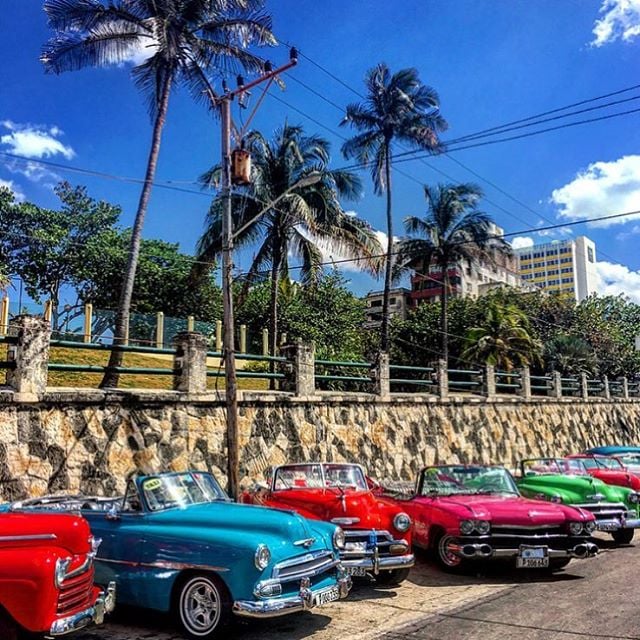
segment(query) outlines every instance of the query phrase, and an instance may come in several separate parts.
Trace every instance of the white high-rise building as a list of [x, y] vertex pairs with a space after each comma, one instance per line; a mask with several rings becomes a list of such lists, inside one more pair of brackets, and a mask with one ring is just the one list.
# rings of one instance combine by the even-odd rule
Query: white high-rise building
[[597, 276], [596, 271], [596, 252], [595, 243], [584, 235], [575, 238], [552, 242], [514, 250], [518, 260], [518, 272], [525, 282], [532, 284], [550, 293], [567, 293], [573, 295], [578, 303], [596, 291]]

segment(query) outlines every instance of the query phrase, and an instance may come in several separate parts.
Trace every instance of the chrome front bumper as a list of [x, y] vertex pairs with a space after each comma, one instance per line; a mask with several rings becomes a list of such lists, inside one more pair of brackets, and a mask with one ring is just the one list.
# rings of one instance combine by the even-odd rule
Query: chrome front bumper
[[606, 532], [617, 531], [624, 528], [629, 528], [633, 529], [640, 528], [640, 519], [620, 519], [617, 518], [613, 519], [608, 519], [596, 520], [596, 530]]
[[56, 620], [52, 625], [49, 631], [48, 635], [52, 637], [61, 636], [84, 628], [91, 624], [102, 624], [105, 614], [110, 613], [115, 608], [116, 592], [115, 582], [110, 582], [106, 590], [101, 592], [93, 606], [85, 610], [70, 616]]
[[[493, 547], [488, 543], [476, 544], [467, 544], [459, 544], [457, 548], [451, 547], [448, 548], [460, 557], [466, 559], [485, 560], [494, 559], [508, 559], [517, 558], [520, 552], [520, 547], [508, 548], [501, 548], [497, 549]], [[536, 545], [538, 546], [547, 546], [547, 554], [549, 558], [573, 558], [582, 559], [595, 556], [599, 551], [598, 546], [591, 542], [583, 542], [576, 545], [570, 549], [554, 549], [545, 544]]]
[[412, 567], [415, 563], [415, 556], [411, 553], [398, 556], [390, 556], [380, 557], [375, 553], [371, 556], [356, 558], [341, 557], [341, 565], [348, 570], [350, 568], [361, 568], [376, 575], [382, 571], [387, 571]]
[[[250, 601], [242, 600], [234, 602], [233, 611], [238, 616], [254, 618], [268, 618], [281, 616], [312, 609], [314, 608], [314, 596], [324, 590], [324, 588], [314, 589], [306, 585], [303, 579], [298, 595]], [[340, 599], [346, 598], [352, 586], [352, 578], [339, 569], [337, 583]]]

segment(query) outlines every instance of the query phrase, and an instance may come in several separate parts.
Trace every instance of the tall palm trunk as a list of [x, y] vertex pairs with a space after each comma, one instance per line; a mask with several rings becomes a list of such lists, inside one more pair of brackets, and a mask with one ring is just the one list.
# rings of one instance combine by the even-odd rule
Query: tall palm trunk
[[440, 319], [441, 341], [441, 358], [448, 363], [448, 310], [449, 284], [448, 263], [443, 266], [443, 276], [442, 278], [443, 284], [441, 300], [441, 315]]
[[[165, 124], [172, 81], [172, 75], [168, 74], [162, 90], [153, 130], [152, 141], [147, 166], [144, 185], [141, 194], [132, 231], [127, 267], [121, 289], [115, 323], [113, 346], [117, 347], [123, 344], [128, 330], [131, 303], [139, 254], [142, 230], [157, 166], [163, 128]], [[124, 355], [121, 350], [114, 348], [111, 352], [106, 372], [100, 384], [100, 388], [116, 387], [119, 381], [119, 374], [113, 369], [122, 366]]]
[[388, 241], [386, 254], [385, 277], [383, 297], [382, 322], [380, 348], [383, 353], [388, 352], [389, 346], [389, 327], [390, 323], [389, 312], [390, 293], [392, 278], [393, 236], [392, 204], [391, 183], [390, 157], [390, 143], [386, 141], [385, 158], [386, 200], [387, 231], [388, 237]]
[[[279, 272], [282, 253], [279, 238], [274, 238], [273, 258], [271, 274], [270, 311], [270, 356], [276, 356], [278, 347], [278, 305], [279, 283]], [[270, 361], [270, 373], [275, 373], [275, 361]], [[271, 377], [269, 385], [271, 390], [276, 388], [275, 380]]]

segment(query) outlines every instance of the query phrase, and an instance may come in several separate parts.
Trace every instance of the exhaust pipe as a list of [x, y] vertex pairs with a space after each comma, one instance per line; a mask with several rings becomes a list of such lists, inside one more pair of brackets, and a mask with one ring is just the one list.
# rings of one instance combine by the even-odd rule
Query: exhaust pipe
[[468, 545], [464, 545], [461, 549], [461, 552], [464, 557], [469, 558], [474, 557], [477, 553], [477, 545], [470, 544], [466, 544]]
[[486, 557], [492, 556], [493, 552], [492, 547], [488, 544], [480, 544], [479, 547], [478, 551], [479, 555]]
[[574, 557], [581, 559], [585, 558], [589, 555], [589, 551], [588, 544], [578, 544], [573, 548], [572, 553]]
[[599, 553], [599, 549], [597, 545], [593, 543], [587, 543], [588, 553], [589, 557], [593, 557], [597, 555]]

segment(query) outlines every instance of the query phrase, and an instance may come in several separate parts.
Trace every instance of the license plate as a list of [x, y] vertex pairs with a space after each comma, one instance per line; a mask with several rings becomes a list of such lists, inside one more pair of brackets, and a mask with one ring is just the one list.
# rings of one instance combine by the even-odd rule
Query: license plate
[[367, 550], [367, 542], [345, 542], [345, 550], [348, 551], [363, 551], [363, 552]]
[[315, 593], [313, 597], [313, 602], [315, 606], [322, 606], [331, 602], [338, 600], [340, 596], [339, 589], [337, 586], [334, 586]]
[[516, 568], [545, 568], [549, 566], [548, 550], [547, 547], [539, 546], [541, 547], [521, 547], [516, 562]]
[[601, 523], [596, 523], [596, 526], [598, 530], [603, 531], [617, 531], [620, 527], [618, 523], [616, 522], [599, 522]]
[[354, 577], [367, 577], [367, 571], [364, 567], [354, 566], [346, 566], [345, 569], [347, 574]]

